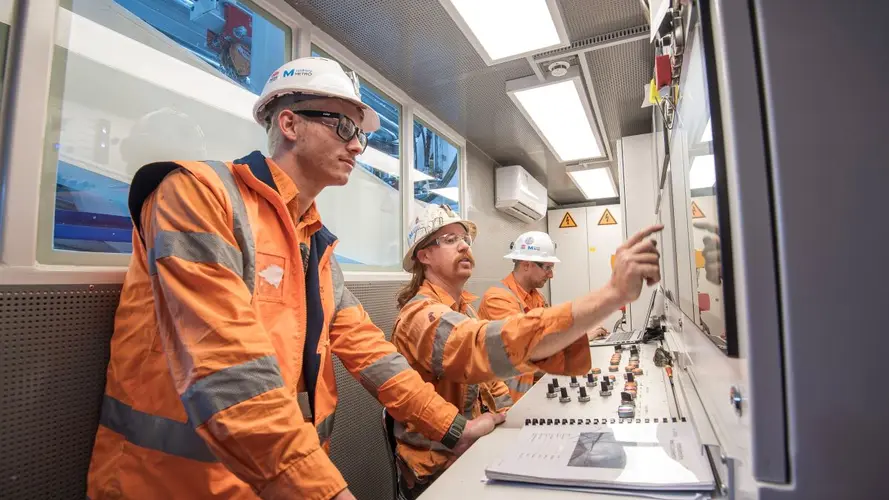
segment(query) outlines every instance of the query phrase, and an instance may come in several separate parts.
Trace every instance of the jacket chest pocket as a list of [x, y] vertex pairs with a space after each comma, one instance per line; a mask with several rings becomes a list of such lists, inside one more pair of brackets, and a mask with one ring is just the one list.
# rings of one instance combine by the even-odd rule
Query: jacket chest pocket
[[284, 303], [284, 291], [287, 274], [290, 271], [288, 259], [284, 256], [276, 255], [271, 253], [256, 251], [256, 266], [255, 295], [258, 299]]

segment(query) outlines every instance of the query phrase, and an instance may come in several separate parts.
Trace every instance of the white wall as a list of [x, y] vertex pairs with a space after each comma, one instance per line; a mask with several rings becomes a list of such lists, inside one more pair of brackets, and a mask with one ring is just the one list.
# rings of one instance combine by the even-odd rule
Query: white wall
[[[622, 226], [624, 239], [647, 227], [656, 223], [655, 203], [657, 198], [657, 170], [655, 164], [651, 133], [621, 138], [617, 144], [621, 205], [625, 222]], [[651, 295], [657, 288], [645, 286], [638, 300], [631, 304], [629, 312], [631, 328], [644, 328]]]
[[[587, 255], [589, 263], [590, 290], [596, 290], [606, 285], [612, 276], [611, 258], [615, 253], [624, 240], [623, 233], [623, 219], [620, 205], [586, 207], [586, 213], [588, 233], [588, 250]], [[622, 316], [622, 312], [618, 311], [613, 313], [603, 322], [603, 326], [610, 331], [613, 326]], [[612, 225], [599, 225], [607, 209], [617, 223]]]

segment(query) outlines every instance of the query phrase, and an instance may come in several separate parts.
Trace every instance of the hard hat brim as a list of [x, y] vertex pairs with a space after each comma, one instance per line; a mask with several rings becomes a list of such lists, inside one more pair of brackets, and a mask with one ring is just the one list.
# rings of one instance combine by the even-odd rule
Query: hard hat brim
[[556, 256], [550, 257], [545, 257], [531, 256], [519, 254], [513, 252], [504, 256], [504, 260], [505, 259], [516, 261], [544, 262], [549, 263], [560, 263], [561, 261]]
[[360, 108], [363, 112], [364, 116], [362, 121], [359, 125], [362, 130], [367, 133], [377, 131], [380, 127], [380, 118], [376, 111], [372, 108], [359, 100], [332, 93], [327, 93], [319, 91], [305, 92], [296, 92], [289, 90], [284, 90], [272, 93], [257, 101], [254, 106], [253, 113], [254, 120], [261, 126], [265, 128], [267, 124], [264, 118], [265, 113], [269, 105], [278, 98], [286, 95], [299, 93], [300, 94], [316, 96], [320, 98], [331, 98], [340, 99], [351, 103]]
[[[427, 235], [414, 243], [407, 251], [403, 258], [403, 270], [409, 273], [411, 273], [415, 264], [415, 258], [414, 258], [416, 250], [426, 244], [441, 228]], [[474, 240], [477, 235], [477, 227], [475, 223], [471, 221], [463, 219], [450, 221], [446, 225], [458, 223], [464, 226], [466, 230], [472, 238]]]

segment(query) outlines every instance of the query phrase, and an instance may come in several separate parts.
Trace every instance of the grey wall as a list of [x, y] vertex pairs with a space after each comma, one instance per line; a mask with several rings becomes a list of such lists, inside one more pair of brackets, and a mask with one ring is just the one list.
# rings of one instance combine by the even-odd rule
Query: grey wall
[[[476, 241], [473, 245], [473, 253], [476, 260], [476, 266], [472, 278], [467, 285], [468, 291], [481, 296], [487, 288], [504, 278], [512, 269], [512, 262], [503, 258], [509, 251], [509, 245], [521, 233], [532, 230], [547, 231], [545, 218], [532, 224], [527, 224], [499, 211], [494, 208], [494, 171], [499, 165], [472, 144], [468, 144], [466, 153], [468, 169], [467, 176], [467, 190], [468, 218], [477, 224], [479, 233]], [[549, 300], [549, 285], [543, 291], [545, 297]]]

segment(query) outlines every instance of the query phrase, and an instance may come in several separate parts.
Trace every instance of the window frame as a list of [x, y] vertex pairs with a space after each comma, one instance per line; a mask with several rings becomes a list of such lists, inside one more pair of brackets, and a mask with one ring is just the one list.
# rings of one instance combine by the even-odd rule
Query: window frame
[[[468, 218], [468, 210], [466, 197], [468, 193], [466, 186], [466, 165], [465, 142], [461, 145], [432, 125], [423, 117], [422, 113], [416, 113], [409, 129], [413, 131], [414, 124], [418, 123], [446, 140], [458, 150], [458, 166], [459, 170], [458, 175], [458, 193], [459, 213], [461, 217]], [[409, 167], [409, 172], [414, 169], [414, 162], [412, 161]], [[413, 202], [413, 189], [411, 189], [410, 197]], [[410, 140], [411, 146], [413, 148], [413, 140]]]

